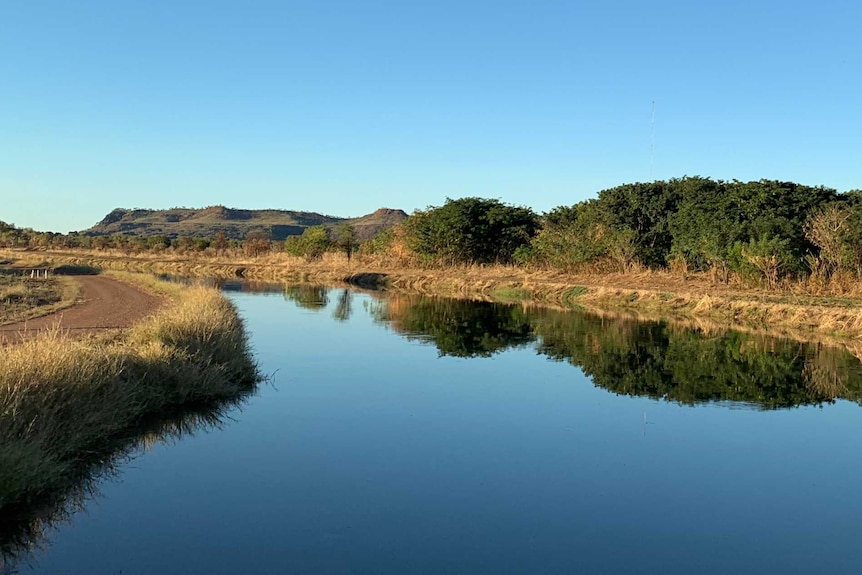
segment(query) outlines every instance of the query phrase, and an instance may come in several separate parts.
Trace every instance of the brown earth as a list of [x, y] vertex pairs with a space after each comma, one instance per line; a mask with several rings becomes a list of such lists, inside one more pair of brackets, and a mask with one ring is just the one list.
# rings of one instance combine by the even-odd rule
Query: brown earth
[[24, 322], [0, 326], [0, 344], [15, 343], [32, 336], [44, 330], [56, 327], [71, 334], [86, 334], [126, 328], [158, 309], [163, 303], [163, 298], [143, 291], [139, 288], [115, 279], [103, 276], [77, 276], [73, 279], [81, 284], [81, 294], [78, 303], [72, 307], [59, 312]]

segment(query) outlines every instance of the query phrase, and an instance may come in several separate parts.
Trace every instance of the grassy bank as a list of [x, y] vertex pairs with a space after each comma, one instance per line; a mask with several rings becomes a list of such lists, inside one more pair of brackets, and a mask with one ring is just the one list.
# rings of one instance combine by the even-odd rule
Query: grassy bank
[[43, 501], [51, 501], [56, 493], [69, 491], [93, 464], [109, 459], [119, 444], [127, 444], [141, 424], [178, 409], [233, 398], [254, 387], [260, 378], [248, 347], [244, 327], [233, 305], [214, 289], [190, 288], [175, 292], [172, 304], [119, 336], [71, 339], [52, 332], [6, 349], [0, 355], [0, 516], [5, 522], [28, 517]]
[[71, 278], [55, 276], [38, 279], [26, 277], [11, 272], [9, 273], [0, 273], [0, 325], [15, 323], [56, 312], [71, 306], [75, 303], [80, 292], [78, 285]]
[[437, 269], [397, 266], [382, 260], [355, 258], [350, 265], [339, 254], [327, 254], [320, 261], [309, 262], [280, 253], [258, 258], [210, 258], [174, 255], [167, 257], [150, 254], [135, 256], [95, 252], [55, 251], [38, 255], [57, 264], [66, 263], [145, 272], [255, 279], [280, 282], [357, 283], [366, 287], [383, 287], [417, 293], [510, 301], [525, 301], [545, 305], [580, 308], [595, 312], [621, 313], [645, 319], [665, 319], [708, 323], [725, 327], [789, 335], [798, 339], [818, 340], [824, 337], [862, 340], [862, 295], [844, 286], [820, 286], [801, 284], [785, 284], [769, 290], [719, 282], [708, 274], [677, 274], [665, 271], [574, 275], [553, 271], [500, 266], [459, 266]]

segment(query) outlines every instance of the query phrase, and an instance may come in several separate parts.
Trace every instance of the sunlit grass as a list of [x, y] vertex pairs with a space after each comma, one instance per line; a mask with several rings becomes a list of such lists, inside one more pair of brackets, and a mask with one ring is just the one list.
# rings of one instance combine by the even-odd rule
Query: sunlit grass
[[179, 293], [173, 303], [120, 336], [72, 339], [55, 330], [4, 349], [0, 357], [0, 516], [6, 506], [23, 504], [35, 500], [73, 480], [81, 463], [110, 450], [111, 443], [145, 418], [178, 406], [234, 396], [260, 379], [247, 345], [246, 334], [234, 306], [216, 290], [190, 287]]
[[336, 284], [361, 278], [363, 287], [385, 284], [386, 288], [424, 294], [490, 299], [572, 307], [594, 311], [632, 311], [647, 319], [692, 318], [722, 324], [728, 328], [798, 331], [797, 337], [814, 341], [826, 336], [862, 340], [862, 283], [843, 277], [835, 277], [825, 284], [804, 280], [787, 280], [770, 289], [748, 285], [732, 275], [725, 281], [718, 281], [713, 274], [651, 270], [636, 266], [623, 273], [585, 269], [575, 274], [551, 268], [491, 265], [464, 265], [445, 267], [425, 267], [395, 254], [358, 254], [348, 263], [343, 253], [327, 253], [319, 260], [310, 262], [281, 252], [274, 252], [255, 258], [236, 252], [217, 257], [211, 254], [144, 254], [129, 256], [117, 252], [69, 251], [44, 254], [48, 259], [98, 266], [104, 268], [195, 276], [237, 277], [266, 281]]
[[74, 304], [80, 291], [78, 286], [71, 279], [64, 277], [53, 277], [37, 279], [13, 274], [0, 274], [0, 325], [18, 322], [55, 312]]

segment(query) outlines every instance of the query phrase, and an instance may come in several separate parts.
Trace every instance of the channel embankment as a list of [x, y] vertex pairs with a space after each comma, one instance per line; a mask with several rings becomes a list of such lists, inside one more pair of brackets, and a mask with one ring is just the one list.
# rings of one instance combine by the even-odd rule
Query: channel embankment
[[309, 262], [280, 253], [253, 258], [236, 254], [223, 257], [205, 257], [195, 254], [177, 255], [142, 254], [138, 256], [113, 253], [56, 250], [39, 252], [39, 257], [58, 264], [86, 265], [107, 269], [152, 273], [246, 279], [291, 283], [304, 282], [330, 285], [345, 282], [369, 288], [374, 287], [434, 295], [488, 299], [581, 309], [599, 314], [622, 314], [645, 320], [667, 320], [712, 329], [740, 329], [810, 341], [843, 341], [855, 344], [862, 342], [862, 297], [858, 291], [837, 290], [797, 283], [770, 289], [759, 289], [737, 283], [721, 283], [705, 274], [679, 274], [657, 271], [584, 275], [574, 275], [554, 270], [539, 270], [500, 266], [462, 266], [440, 269], [430, 269], [355, 258], [348, 265], [342, 254], [327, 254], [321, 261]]
[[49, 329], [55, 329], [72, 334], [90, 334], [127, 328], [161, 308], [165, 303], [165, 297], [146, 291], [138, 286], [130, 284], [108, 276], [90, 275], [70, 278], [81, 286], [77, 302], [71, 307], [58, 312], [26, 321], [0, 326], [0, 344], [18, 342]]

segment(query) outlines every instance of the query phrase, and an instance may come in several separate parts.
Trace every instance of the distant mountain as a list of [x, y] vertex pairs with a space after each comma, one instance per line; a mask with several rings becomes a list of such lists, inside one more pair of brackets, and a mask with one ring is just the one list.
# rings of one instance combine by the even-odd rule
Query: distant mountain
[[344, 224], [350, 224], [355, 228], [358, 239], [363, 240], [372, 237], [381, 231], [395, 226], [406, 218], [407, 214], [401, 210], [382, 208], [370, 214], [356, 218], [341, 218], [316, 213], [269, 209], [263, 210], [250, 210], [227, 208], [223, 206], [214, 206], [201, 209], [175, 208], [164, 210], [134, 209], [115, 208], [96, 225], [79, 233], [92, 236], [112, 235], [116, 234], [141, 237], [164, 236], [172, 238], [183, 236], [200, 237], [212, 237], [221, 230], [228, 238], [243, 239], [250, 231], [261, 231], [268, 234], [275, 240], [283, 240], [290, 235], [299, 235], [309, 226], [322, 225], [333, 229]]

